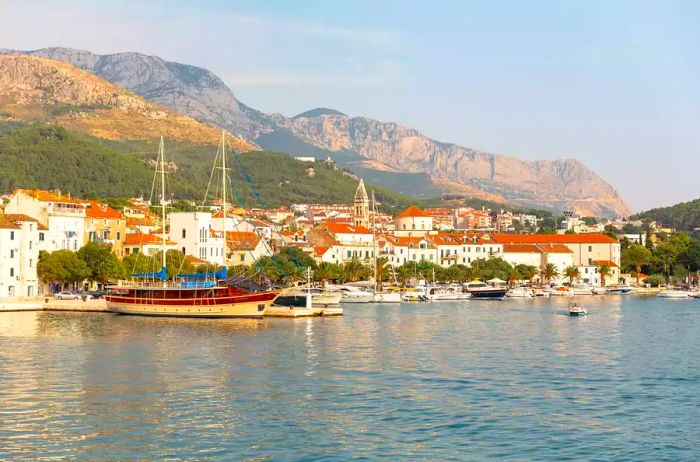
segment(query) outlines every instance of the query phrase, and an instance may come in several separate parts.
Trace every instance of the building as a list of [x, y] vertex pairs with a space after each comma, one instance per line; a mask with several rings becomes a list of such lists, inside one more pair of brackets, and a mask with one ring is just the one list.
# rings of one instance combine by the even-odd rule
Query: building
[[254, 264], [259, 259], [270, 254], [270, 250], [265, 241], [255, 232], [226, 232], [228, 253], [226, 264], [234, 266]]
[[[584, 282], [595, 283], [596, 268], [600, 262], [605, 262], [610, 266], [616, 268], [615, 273], [610, 276], [606, 282], [617, 284], [619, 277], [619, 268], [621, 255], [620, 244], [617, 240], [606, 235], [597, 233], [583, 234], [494, 234], [492, 238], [504, 245], [504, 250], [515, 245], [524, 245], [551, 246], [550, 248], [557, 246], [564, 246], [571, 251], [571, 258], [562, 256], [561, 265], [557, 265], [560, 272], [567, 266], [577, 266]], [[571, 265], [563, 266], [570, 261]]]
[[46, 233], [43, 240], [39, 242], [39, 249], [47, 251], [64, 250], [76, 251], [86, 243], [85, 230], [86, 207], [79, 201], [71, 198], [69, 194], [64, 196], [58, 191], [29, 190], [17, 189], [12, 195], [5, 207], [5, 214], [22, 214], [33, 218], [46, 227]]
[[[134, 234], [127, 234], [123, 245], [125, 255], [136, 254], [140, 253], [149, 256], [154, 256], [163, 250], [163, 241], [162, 236], [154, 234], [132, 233]], [[179, 250], [177, 243], [166, 239], [165, 244], [166, 252], [170, 250]]]
[[123, 246], [123, 240], [126, 235], [126, 219], [123, 214], [107, 204], [93, 200], [83, 200], [82, 203], [85, 208], [85, 230], [84, 234], [85, 238], [84, 244], [91, 242], [110, 244], [114, 253], [119, 257], [123, 257], [124, 253]]
[[353, 208], [353, 224], [359, 227], [370, 228], [370, 220], [369, 199], [362, 179], [361, 178], [355, 194]]
[[0, 298], [9, 298], [32, 297], [40, 294], [40, 286], [37, 275], [37, 265], [39, 253], [39, 234], [43, 227], [37, 220], [26, 215], [16, 214], [6, 215], [0, 212]]
[[[178, 249], [184, 253], [216, 265], [224, 265], [224, 252], [222, 232], [220, 229], [216, 230], [213, 225], [214, 219], [212, 214], [208, 212], [172, 212], [168, 217], [170, 224], [168, 239], [176, 244]], [[236, 229], [227, 223], [227, 230], [232, 231]], [[223, 218], [219, 218], [220, 226], [223, 226]]]
[[414, 205], [409, 207], [397, 215], [394, 221], [395, 225], [394, 233], [396, 236], [413, 237], [420, 237], [433, 230], [433, 216]]

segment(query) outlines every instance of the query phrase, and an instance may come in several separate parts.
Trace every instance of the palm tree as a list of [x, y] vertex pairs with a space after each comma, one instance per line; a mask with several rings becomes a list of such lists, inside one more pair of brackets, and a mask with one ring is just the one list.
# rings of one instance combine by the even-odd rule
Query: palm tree
[[381, 257], [376, 260], [376, 279], [375, 284], [377, 284], [377, 289], [381, 292], [382, 288], [382, 284], [388, 277], [389, 268], [388, 261], [387, 257]]
[[356, 282], [366, 277], [367, 275], [367, 268], [356, 258], [354, 258], [350, 261], [345, 263], [342, 271], [344, 279], [350, 282]]
[[534, 276], [536, 275], [538, 270], [535, 266], [523, 264], [518, 264], [520, 265], [516, 265], [515, 269], [519, 272], [523, 280], [531, 281]]
[[636, 244], [632, 244], [622, 252], [622, 258], [624, 262], [635, 267], [637, 283], [639, 285], [642, 266], [646, 264], [651, 260], [652, 254], [646, 247]]
[[580, 272], [577, 266], [573, 265], [566, 268], [565, 267], [564, 274], [569, 280], [570, 284], [573, 284], [574, 280], [578, 279], [580, 276]]
[[507, 281], [510, 286], [514, 285], [514, 283], [521, 279], [523, 279], [523, 277], [519, 270], [515, 268], [514, 268], [509, 272]]
[[556, 265], [552, 263], [548, 263], [539, 269], [539, 274], [542, 280], [548, 283], [559, 275], [558, 269]]
[[408, 282], [414, 274], [413, 264], [408, 263], [403, 265], [399, 267], [397, 271], [397, 275], [398, 279], [404, 288]]
[[322, 282], [337, 279], [340, 274], [340, 269], [338, 265], [332, 263], [326, 262], [321, 262], [318, 266], [315, 272], [316, 279]]
[[598, 271], [600, 275], [601, 279], [601, 287], [605, 287], [605, 283], [606, 277], [610, 275], [612, 270], [610, 266], [605, 264], [604, 264], [599, 267]]

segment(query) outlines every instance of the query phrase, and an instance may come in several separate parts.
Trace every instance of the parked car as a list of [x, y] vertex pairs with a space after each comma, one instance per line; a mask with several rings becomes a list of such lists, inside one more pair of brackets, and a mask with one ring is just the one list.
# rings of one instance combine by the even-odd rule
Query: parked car
[[109, 292], [102, 290], [104, 291], [88, 291], [87, 294], [88, 295], [95, 299], [101, 299], [105, 297], [108, 293]]
[[58, 293], [54, 294], [54, 297], [59, 300], [75, 300], [80, 299], [80, 295], [73, 293], [69, 291], [63, 291]]

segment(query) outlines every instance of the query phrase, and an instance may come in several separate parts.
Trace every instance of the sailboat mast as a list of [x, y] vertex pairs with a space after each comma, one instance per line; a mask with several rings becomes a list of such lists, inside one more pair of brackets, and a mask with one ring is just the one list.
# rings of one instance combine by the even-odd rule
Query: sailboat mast
[[223, 241], [222, 256], [223, 266], [226, 267], [226, 252], [227, 210], [226, 183], [226, 156], [225, 137], [225, 133], [222, 129], [221, 147], [222, 161], [222, 179], [223, 223], [222, 227]]
[[166, 248], [167, 250], [166, 241], [166, 220], [165, 177], [164, 150], [164, 143], [162, 135], [160, 138], [159, 155], [161, 174], [161, 208], [162, 232], [161, 234], [162, 238], [161, 242], [162, 246], [162, 268], [166, 268]]
[[379, 286], [377, 279], [378, 270], [377, 265], [376, 235], [376, 224], [375, 220], [376, 216], [376, 203], [375, 201], [374, 190], [372, 190], [372, 225], [373, 259], [374, 263], [373, 264], [374, 290], [376, 291]]

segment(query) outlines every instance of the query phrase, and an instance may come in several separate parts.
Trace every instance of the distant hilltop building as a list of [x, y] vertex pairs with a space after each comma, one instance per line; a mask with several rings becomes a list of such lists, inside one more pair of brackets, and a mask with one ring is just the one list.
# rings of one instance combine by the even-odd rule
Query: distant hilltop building
[[306, 162], [312, 162], [312, 163], [316, 161], [315, 157], [309, 156], [297, 156], [299, 157], [294, 157], [294, 159], [299, 161]]

